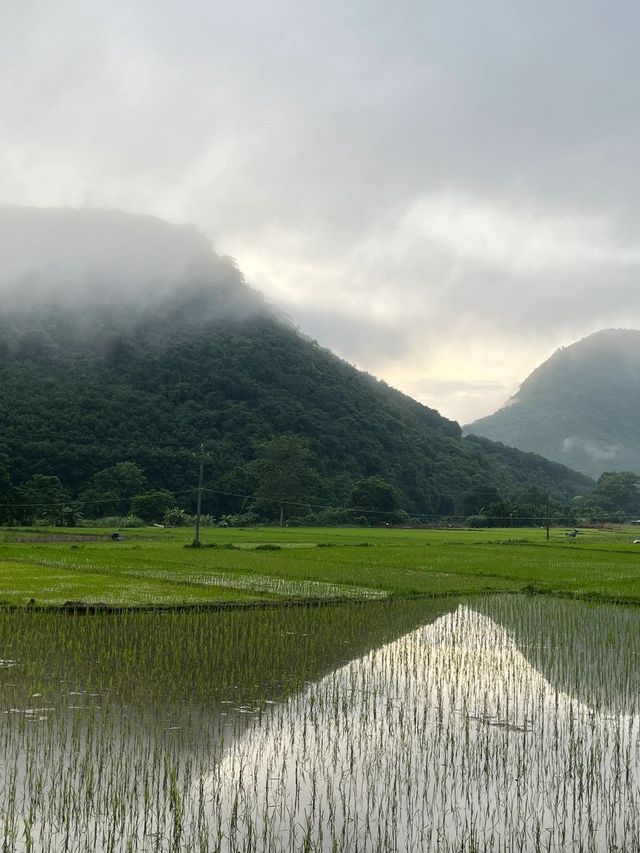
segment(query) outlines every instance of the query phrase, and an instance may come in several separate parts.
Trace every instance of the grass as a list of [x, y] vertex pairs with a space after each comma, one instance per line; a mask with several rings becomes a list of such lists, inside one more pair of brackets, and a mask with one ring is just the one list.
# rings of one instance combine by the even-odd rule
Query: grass
[[[187, 549], [193, 531], [149, 528], [123, 532], [124, 542], [110, 541], [102, 530], [11, 529], [0, 532], [0, 602], [9, 605], [61, 605], [69, 601], [124, 606], [173, 605], [311, 599], [365, 598], [524, 591], [640, 603], [640, 546], [632, 544], [638, 529], [626, 528], [610, 531], [583, 530], [576, 539], [569, 539], [562, 530], [553, 530], [548, 544], [542, 529], [445, 530], [329, 529], [294, 528], [206, 529], [203, 536], [204, 549]], [[93, 533], [100, 537], [92, 541], [78, 537]]]

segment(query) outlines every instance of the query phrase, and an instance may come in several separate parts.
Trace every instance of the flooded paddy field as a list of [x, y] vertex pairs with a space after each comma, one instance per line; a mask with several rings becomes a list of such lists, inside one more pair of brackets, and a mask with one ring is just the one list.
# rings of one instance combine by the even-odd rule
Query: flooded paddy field
[[180, 612], [62, 613], [19, 610], [0, 612], [0, 828], [4, 851], [381, 851], [628, 851], [640, 848], [640, 609], [535, 596], [490, 595], [410, 601], [379, 601], [308, 608]]

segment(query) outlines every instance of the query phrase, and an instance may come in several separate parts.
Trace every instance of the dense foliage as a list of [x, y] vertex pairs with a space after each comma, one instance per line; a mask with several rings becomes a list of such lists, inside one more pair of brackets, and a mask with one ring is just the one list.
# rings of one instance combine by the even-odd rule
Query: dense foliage
[[533, 454], [526, 454], [477, 438], [461, 439], [460, 426], [346, 363], [263, 310], [250, 318], [221, 322], [212, 317], [209, 291], [200, 287], [131, 317], [120, 305], [79, 316], [64, 306], [38, 313], [34, 308], [6, 311], [0, 321], [0, 489], [16, 504], [41, 503], [34, 475], [59, 478], [59, 502], [81, 500], [80, 510], [87, 516], [126, 514], [133, 495], [169, 489], [178, 505], [193, 513], [198, 475], [198, 447], [204, 442], [207, 454], [203, 511], [216, 514], [245, 512], [262, 486], [258, 449], [275, 436], [298, 436], [305, 442], [305, 463], [316, 473], [313, 482], [305, 475], [304, 496], [318, 513], [325, 507], [348, 507], [355, 483], [378, 476], [397, 491], [400, 508], [414, 515], [453, 514], [458, 497], [473, 487], [493, 486], [505, 494], [532, 484], [564, 501], [593, 487], [588, 479]]
[[603, 521], [621, 521], [630, 519], [636, 521], [640, 518], [640, 475], [627, 471], [619, 472], [604, 472], [597, 481], [596, 487], [590, 494], [577, 497], [573, 502], [577, 513], [582, 517], [594, 522]]
[[311, 465], [311, 454], [305, 442], [298, 436], [285, 434], [260, 443], [256, 447], [256, 458], [247, 465], [247, 472], [257, 480], [254, 505], [256, 509], [268, 509], [274, 504], [278, 507], [279, 521], [282, 526], [292, 510], [296, 515], [302, 515], [309, 509], [308, 502], [311, 487], [315, 479], [315, 473]]
[[478, 420], [466, 427], [465, 431], [529, 451], [534, 451], [596, 478], [604, 471], [640, 470], [640, 433], [637, 426], [640, 418], [640, 330], [606, 330], [594, 334], [568, 347], [559, 350], [531, 374], [508, 404], [492, 415]]

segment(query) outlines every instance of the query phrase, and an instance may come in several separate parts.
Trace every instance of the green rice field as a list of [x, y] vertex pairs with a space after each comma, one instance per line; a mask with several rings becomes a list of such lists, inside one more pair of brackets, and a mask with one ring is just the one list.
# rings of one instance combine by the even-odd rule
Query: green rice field
[[266, 528], [204, 530], [202, 549], [185, 548], [193, 536], [190, 530], [143, 529], [122, 531], [123, 541], [111, 541], [104, 530], [27, 529], [0, 531], [0, 605], [58, 606], [69, 602], [114, 606], [227, 604], [301, 600], [374, 599], [382, 597], [457, 594], [484, 592], [543, 592], [640, 603], [640, 545], [632, 543], [640, 531], [629, 527], [610, 531], [583, 530], [573, 539], [566, 530], [553, 529], [548, 543], [544, 529], [433, 530]]

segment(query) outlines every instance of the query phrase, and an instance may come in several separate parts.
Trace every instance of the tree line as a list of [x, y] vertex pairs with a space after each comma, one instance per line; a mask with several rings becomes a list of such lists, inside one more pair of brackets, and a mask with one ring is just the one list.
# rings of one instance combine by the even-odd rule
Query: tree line
[[[479, 482], [461, 493], [446, 513], [420, 514], [411, 511], [411, 501], [393, 484], [378, 474], [352, 480], [344, 501], [330, 505], [322, 501], [322, 477], [307, 441], [301, 435], [285, 434], [255, 443], [253, 459], [228, 472], [221, 482], [207, 481], [204, 487], [205, 523], [244, 525], [263, 523], [325, 525], [369, 524], [400, 525], [432, 523], [461, 523], [477, 527], [538, 525], [547, 519], [559, 523], [622, 521], [640, 516], [640, 476], [632, 472], [607, 472], [600, 477], [593, 491], [566, 502], [551, 498], [546, 490], [534, 484], [505, 493], [489, 482]], [[177, 491], [150, 485], [146, 472], [137, 462], [123, 461], [95, 472], [73, 495], [56, 475], [36, 473], [19, 486], [11, 486], [7, 459], [0, 456], [0, 520], [5, 524], [28, 525], [39, 523], [68, 526], [101, 521], [126, 525], [160, 523], [177, 526], [191, 524], [197, 486]], [[235, 510], [228, 512], [229, 498], [234, 498]]]

